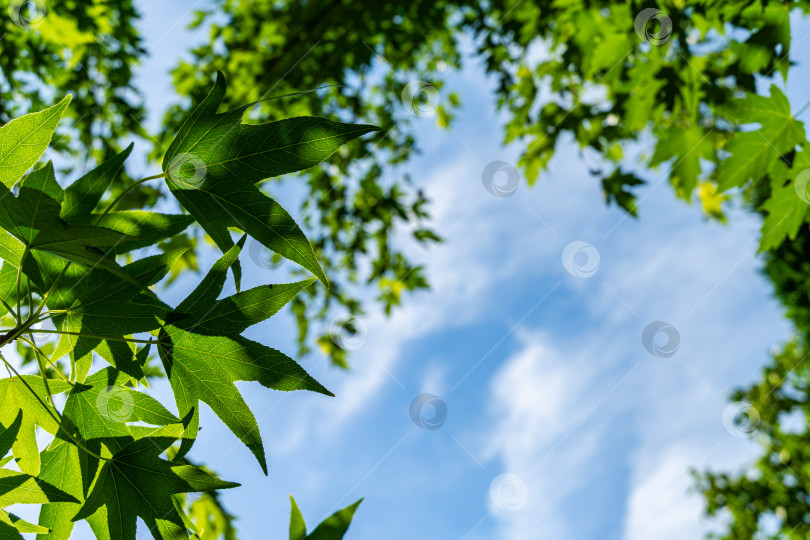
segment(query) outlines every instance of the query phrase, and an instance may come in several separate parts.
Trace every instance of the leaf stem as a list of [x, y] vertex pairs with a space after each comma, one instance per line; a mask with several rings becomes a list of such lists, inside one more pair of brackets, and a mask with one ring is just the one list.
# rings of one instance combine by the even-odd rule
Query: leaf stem
[[21, 312], [20, 302], [21, 290], [21, 282], [22, 270], [27, 249], [26, 250], [21, 259], [20, 266], [17, 273], [15, 285], [16, 290], [17, 302], [16, 306], [17, 308], [15, 315], [18, 325], [22, 323], [20, 314]]
[[[127, 193], [136, 187], [148, 181], [166, 177], [166, 172], [161, 174], [141, 179], [135, 182], [129, 186], [113, 200], [99, 217], [95, 223], [96, 227], [120, 201]], [[46, 305], [51, 296], [73, 262], [69, 261], [65, 266], [48, 291], [40, 304], [40, 305], [34, 317], [38, 317]]]
[[166, 177], [168, 173], [164, 173], [140, 179], [129, 186], [116, 197], [98, 218], [95, 224], [97, 226], [122, 199], [125, 195], [138, 186], [148, 181]]
[[[42, 356], [54, 370], [62, 379], [65, 383], [66, 382], [72, 386], [75, 386], [54, 363], [34, 342], [33, 336], [29, 332], [30, 339], [23, 336], [19, 338], [28, 343], [35, 349], [35, 353], [41, 354]], [[40, 366], [41, 372], [43, 368]]]
[[31, 345], [34, 350], [40, 372], [46, 392], [49, 401], [51, 405], [55, 407], [55, 405], [49, 383], [48, 382], [45, 370], [44, 365], [40, 357], [41, 351], [36, 345], [33, 339], [33, 335], [29, 334], [31, 337], [30, 341], [23, 336], [20, 336], [20, 339], [27, 342]]
[[10, 313], [14, 316], [15, 320], [17, 320], [18, 316], [17, 312], [7, 303], [4, 299], [0, 298], [0, 304]]

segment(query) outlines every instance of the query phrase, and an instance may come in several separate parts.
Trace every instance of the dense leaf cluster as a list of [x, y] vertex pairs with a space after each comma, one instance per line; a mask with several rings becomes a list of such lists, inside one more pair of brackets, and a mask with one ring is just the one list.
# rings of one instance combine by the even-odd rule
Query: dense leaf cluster
[[[233, 533], [229, 516], [218, 504], [215, 491], [237, 487], [185, 459], [198, 434], [200, 402], [205, 402], [252, 452], [265, 474], [268, 466], [257, 421], [233, 383], [248, 380], [278, 391], [306, 390], [332, 395], [283, 352], [241, 336], [247, 328], [266, 320], [317, 279], [327, 281], [308, 239], [280, 205], [254, 186], [268, 176], [294, 172], [320, 163], [346, 142], [378, 128], [337, 123], [323, 118], [298, 117], [260, 125], [242, 125], [243, 107], [218, 115], [217, 110], [227, 88], [221, 75], [210, 94], [191, 113], [168, 150], [162, 172], [131, 185], [163, 179], [188, 213], [174, 215], [115, 209], [120, 197], [105, 206], [100, 203], [131, 150], [131, 146], [63, 189], [50, 162], [27, 174], [45, 152], [60, 119], [69, 108], [70, 96], [44, 110], [15, 119], [0, 128], [0, 293], [4, 328], [0, 333], [0, 345], [21, 344], [40, 375], [22, 374], [16, 362], [0, 355], [10, 375], [0, 381], [0, 468], [0, 508], [15, 504], [41, 504], [39, 524], [29, 523], [0, 509], [0, 538], [20, 538], [21, 533], [36, 533], [43, 539], [68, 539], [76, 521], [86, 520], [98, 538], [135, 539], [137, 517], [143, 520], [154, 538], [173, 539]], [[172, 308], [151, 289], [168, 274], [180, 252], [154, 252], [154, 246], [180, 233], [195, 221], [208, 231], [224, 253], [186, 299]], [[314, 278], [291, 284], [267, 284], [241, 291], [238, 259], [248, 236], [313, 273]], [[137, 387], [147, 384], [148, 360], [154, 348], [174, 392], [177, 415]], [[355, 505], [329, 519], [307, 537], [296, 506], [293, 515], [295, 538], [342, 538], [356, 509]], [[209, 493], [202, 503], [185, 504], [184, 493]], [[40, 448], [36, 435], [38, 427], [53, 436], [46, 448]], [[228, 273], [232, 271], [237, 293], [222, 296]], [[42, 345], [42, 335], [57, 334], [57, 344]], [[245, 233], [234, 242], [232, 229]], [[127, 265], [116, 259], [126, 253]], [[110, 364], [100, 368], [95, 358]]]

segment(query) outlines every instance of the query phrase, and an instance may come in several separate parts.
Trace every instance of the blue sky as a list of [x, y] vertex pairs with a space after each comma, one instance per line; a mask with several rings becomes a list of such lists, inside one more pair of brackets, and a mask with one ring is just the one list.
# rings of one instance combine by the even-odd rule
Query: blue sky
[[[291, 492], [312, 526], [334, 510], [365, 497], [348, 537], [353, 540], [433, 538], [475, 540], [492, 539], [675, 540], [700, 537], [709, 525], [702, 518], [702, 501], [691, 489], [690, 467], [735, 470], [756, 452], [753, 442], [729, 434], [722, 422], [730, 389], [755, 379], [771, 348], [788, 338], [791, 332], [759, 271], [755, 250], [759, 221], [741, 209], [732, 209], [728, 227], [704, 221], [698, 207], [675, 200], [663, 170], [639, 191], [642, 198], [638, 221], [605, 204], [597, 182], [586, 172], [596, 156], [580, 157], [573, 142], [565, 140], [535, 188], [522, 183], [512, 197], [496, 198], [482, 186], [482, 170], [495, 159], [515, 164], [519, 148], [503, 148], [491, 85], [473, 61], [461, 73], [451, 75], [449, 87], [462, 93], [463, 107], [451, 132], [437, 128], [434, 118], [417, 121], [421, 153], [406, 169], [431, 198], [435, 228], [447, 241], [427, 250], [396, 239], [418, 261], [424, 261], [433, 290], [410, 297], [390, 319], [370, 309], [364, 343], [352, 355], [350, 373], [335, 370], [314, 354], [301, 363], [338, 397], [275, 393], [253, 384], [238, 385], [260, 421], [271, 474], [265, 478], [254, 458], [204, 405], [201, 434], [191, 456], [244, 487], [223, 494], [225, 506], [237, 516], [241, 539], [286, 538]], [[168, 70], [199, 37], [184, 31], [193, 3], [142, 0], [142, 27], [151, 56], [137, 71], [155, 127], [163, 109], [174, 97]], [[408, 414], [413, 399], [425, 392], [439, 397], [447, 406], [446, 422], [436, 430], [420, 429]], [[667, 359], [651, 355], [641, 342], [645, 326], [663, 320], [677, 329], [680, 339], [676, 353]], [[248, 336], [292, 354], [295, 350], [292, 319], [285, 313], [250, 331]], [[591, 277], [577, 277], [566, 270], [562, 251], [574, 241], [589, 243], [600, 259]], [[284, 268], [266, 271], [243, 256], [247, 284], [284, 280]], [[805, 63], [793, 68], [787, 94], [799, 106], [808, 77]], [[158, 383], [150, 391], [165, 403], [172, 403], [166, 384]], [[176, 301], [193, 285], [189, 281], [171, 290]], [[796, 24], [793, 42], [800, 45], [807, 25]], [[217, 254], [205, 253], [201, 264], [207, 270]], [[75, 538], [90, 538], [88, 528], [78, 527]], [[281, 200], [295, 216], [296, 202]], [[583, 252], [573, 262], [583, 266]]]

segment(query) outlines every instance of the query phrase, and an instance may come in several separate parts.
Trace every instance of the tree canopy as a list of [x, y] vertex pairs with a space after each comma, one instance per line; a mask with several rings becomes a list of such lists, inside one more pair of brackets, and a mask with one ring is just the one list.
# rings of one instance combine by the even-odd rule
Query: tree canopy
[[[672, 190], [686, 202], [698, 201], [708, 219], [724, 220], [727, 201], [736, 198], [763, 217], [759, 243], [767, 274], [797, 329], [796, 344], [788, 344], [765, 371], [764, 382], [738, 394], [758, 409], [767, 442], [760, 467], [771, 467], [757, 480], [708, 478], [709, 512], [730, 508], [734, 517], [727, 538], [748, 538], [762, 525], [753, 515], [773, 513], [787, 526], [803, 518], [807, 503], [801, 470], [787, 475], [778, 457], [802, 447], [802, 435], [781, 436], [781, 417], [809, 402], [801, 361], [792, 371], [786, 366], [805, 355], [810, 323], [810, 292], [806, 287], [810, 150], [801, 116], [807, 104], [790, 102], [782, 89], [794, 61], [790, 19], [808, 14], [810, 3], [802, 1], [746, 0], [641, 2], [496, 0], [386, 1], [315, 0], [310, 2], [217, 0], [209, 11], [197, 12], [192, 27], [209, 29], [207, 40], [190, 50], [191, 60], [180, 63], [173, 72], [178, 101], [166, 114], [164, 134], [153, 139], [140, 126], [145, 109], [133, 87], [132, 67], [146, 52], [136, 29], [137, 11], [131, 1], [111, 3], [53, 0], [45, 13], [25, 12], [16, 20], [5, 20], [0, 65], [0, 118], [4, 121], [52, 103], [49, 92], [74, 93], [65, 131], [53, 144], [78, 160], [113, 160], [132, 136], [146, 137], [153, 144], [152, 158], [167, 170], [184, 150], [171, 144], [184, 119], [206, 100], [207, 84], [221, 70], [232, 84], [227, 94], [207, 105], [207, 117], [257, 101], [244, 120], [256, 126], [290, 116], [325, 116], [349, 123], [381, 126], [381, 137], [353, 139], [325, 163], [301, 173], [308, 189], [300, 231], [312, 240], [313, 249], [295, 260], [312, 273], [316, 257], [331, 282], [330, 290], [308, 282], [292, 303], [298, 319], [303, 350], [310, 344], [309, 325], [341, 308], [356, 314], [363, 309], [357, 285], [373, 287], [384, 310], [393, 310], [410, 291], [428, 287], [421, 270], [391, 240], [403, 230], [425, 245], [439, 240], [429, 225], [428, 201], [402, 169], [419, 150], [414, 121], [425, 116], [448, 128], [464, 95], [445, 92], [448, 73], [478, 63], [496, 83], [496, 103], [505, 118], [503, 141], [521, 147], [519, 166], [529, 184], [537, 182], [562, 142], [574, 140], [607, 201], [635, 216], [644, 212], [634, 190], [651, 179], [654, 168], [666, 171]], [[125, 193], [119, 209], [147, 209], [172, 192], [185, 207], [196, 206], [199, 225], [223, 251], [233, 250], [223, 231], [235, 224], [224, 218], [205, 222], [206, 208], [193, 200], [212, 194], [194, 188], [194, 166], [164, 190], [142, 185]], [[166, 251], [194, 246], [199, 232], [173, 234], [161, 243]], [[326, 335], [317, 341], [338, 365], [346, 365], [346, 352]], [[71, 245], [69, 256], [85, 261], [94, 243]], [[280, 184], [259, 178], [245, 190], [273, 192]], [[192, 248], [175, 261], [175, 268], [195, 267]], [[126, 177], [113, 183], [109, 200], [123, 192]], [[284, 99], [283, 109], [267, 98], [319, 89]], [[106, 242], [88, 230], [88, 242]], [[253, 231], [271, 244], [269, 232]], [[794, 400], [776, 399], [784, 390]], [[92, 223], [74, 222], [72, 227], [91, 227]], [[287, 170], [267, 171], [273, 179]]]

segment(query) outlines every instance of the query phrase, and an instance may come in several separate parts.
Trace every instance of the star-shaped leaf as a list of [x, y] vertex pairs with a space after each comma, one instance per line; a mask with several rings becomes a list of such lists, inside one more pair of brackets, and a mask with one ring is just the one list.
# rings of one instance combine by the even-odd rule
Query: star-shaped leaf
[[[217, 114], [226, 92], [226, 83], [222, 74], [218, 74], [214, 87], [207, 97], [190, 115], [179, 131], [164, 158], [163, 169], [167, 174], [167, 183], [172, 192], [214, 240], [223, 252], [234, 246], [228, 228], [235, 227], [249, 234], [271, 250], [299, 264], [317, 276], [323, 283], [327, 281], [307, 238], [287, 212], [275, 201], [261, 192], [254, 184], [264, 179], [309, 168], [323, 161], [345, 143], [359, 136], [380, 129], [374, 126], [341, 124], [324, 118], [300, 117], [259, 125], [241, 124], [242, 117], [248, 106]], [[238, 282], [238, 267], [234, 267]]]
[[[119, 451], [132, 442], [133, 435], [129, 423], [140, 422], [159, 427], [181, 422], [153, 398], [124, 385], [129, 381], [129, 377], [111, 368], [107, 368], [92, 375], [84, 383], [73, 388], [69, 394], [63, 412], [64, 425], [75, 439], [82, 441], [84, 447], [96, 453], [109, 455]], [[98, 469], [98, 459], [79, 448], [64, 436], [58, 436], [42, 455], [42, 469], [40, 477], [83, 502]], [[41, 511], [39, 524], [53, 530], [48, 539], [52, 540], [69, 538], [73, 525], [72, 517], [80, 510], [78, 503], [56, 503], [44, 505]], [[95, 531], [106, 526], [106, 512], [95, 515], [89, 522]]]
[[228, 268], [236, 261], [245, 237], [228, 251], [215, 265], [195, 290], [167, 318], [172, 324], [166, 324], [159, 334], [158, 350], [171, 383], [180, 417], [194, 410], [194, 416], [185, 435], [180, 457], [189, 449], [198, 429], [198, 401], [204, 401], [253, 453], [266, 473], [267, 469], [263, 446], [257, 422], [235, 385], [235, 381], [255, 381], [268, 388], [285, 391], [306, 390], [332, 395], [294, 361], [279, 351], [239, 336], [242, 330], [271, 316], [311, 281], [283, 287], [259, 287], [215, 302], [222, 289]]
[[173, 500], [174, 493], [204, 492], [238, 487], [238, 484], [223, 481], [199, 468], [186, 465], [175, 465], [158, 457], [182, 434], [183, 426], [176, 424], [157, 431], [150, 436], [130, 442], [103, 464], [90, 494], [73, 521], [89, 518], [101, 509], [105, 509], [107, 514], [106, 528], [109, 538], [135, 538], [136, 518], [140, 517], [147, 525], [155, 539], [185, 539], [189, 536]]
[[0, 186], [0, 226], [10, 233], [31, 250], [41, 250], [92, 268], [98, 267], [115, 274], [124, 279], [135, 281], [107, 254], [111, 247], [131, 238], [124, 234], [103, 227], [87, 226], [72, 226], [60, 218], [61, 206], [65, 193], [54, 179], [53, 165], [49, 162], [46, 166], [29, 174], [20, 184], [19, 195], [15, 197], [5, 186]]
[[[171, 309], [149, 290], [122, 280], [106, 272], [92, 271], [84, 283], [88, 286], [70, 290], [71, 296], [62, 299], [71, 302], [67, 305], [57, 304], [57, 308], [66, 311], [53, 319], [59, 329], [70, 334], [63, 335], [57, 350], [60, 356], [69, 350], [74, 362], [91, 354], [94, 350], [115, 367], [139, 380], [143, 378], [141, 366], [135, 359], [134, 347], [123, 339], [132, 334], [157, 330], [161, 321]], [[167, 273], [173, 260], [181, 254], [175, 252], [145, 258], [125, 266], [124, 270], [143, 286], [153, 285]]]
[[[74, 497], [42, 479], [24, 473], [20, 473], [0, 468], [0, 539], [7, 539], [22, 540], [20, 533], [27, 533], [46, 534], [50, 531], [47, 528], [29, 523], [6, 511], [2, 508], [15, 504], [73, 503], [78, 502]], [[0, 429], [0, 440], [5, 435], [14, 430], [10, 427], [8, 431]], [[17, 423], [16, 428], [20, 428]]]
[[106, 191], [120, 171], [135, 145], [131, 145], [122, 152], [106, 161], [77, 180], [65, 189], [64, 198], [60, 213], [61, 217], [69, 223], [73, 223], [76, 219], [81, 219], [93, 212]]

